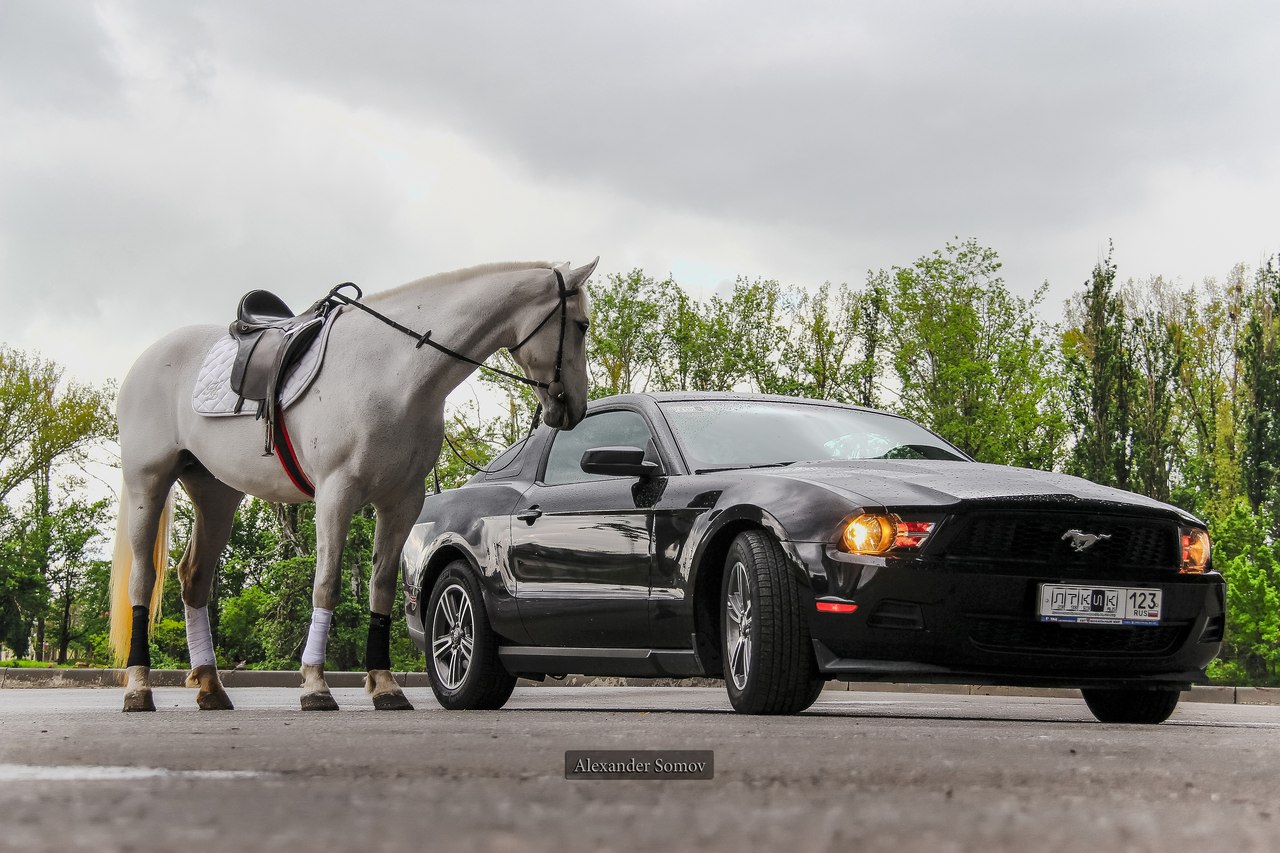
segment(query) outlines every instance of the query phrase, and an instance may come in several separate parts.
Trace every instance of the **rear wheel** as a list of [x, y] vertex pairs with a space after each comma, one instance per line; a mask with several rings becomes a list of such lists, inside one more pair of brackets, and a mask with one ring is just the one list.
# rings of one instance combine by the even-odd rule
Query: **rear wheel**
[[766, 533], [758, 530], [741, 533], [729, 548], [722, 584], [720, 616], [722, 628], [724, 671], [730, 702], [738, 712], [752, 714], [794, 714], [812, 705], [821, 690], [822, 681], [817, 674], [806, 617], [802, 610], [799, 584], [787, 565], [780, 544]]
[[1180, 700], [1180, 691], [1168, 688], [1149, 690], [1131, 689], [1088, 688], [1081, 691], [1084, 699], [1091, 712], [1100, 722], [1113, 723], [1156, 724], [1164, 722], [1172, 713]]
[[517, 679], [504, 668], [498, 656], [498, 639], [489, 626], [480, 584], [468, 565], [460, 559], [447, 566], [434, 584], [424, 619], [427, 640], [428, 674], [433, 691], [442, 707], [452, 710], [492, 710], [503, 707], [514, 688]]

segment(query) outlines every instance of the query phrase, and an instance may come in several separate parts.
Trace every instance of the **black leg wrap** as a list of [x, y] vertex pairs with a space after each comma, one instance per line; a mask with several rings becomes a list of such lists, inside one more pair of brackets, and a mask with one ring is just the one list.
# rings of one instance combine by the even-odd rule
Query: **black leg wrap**
[[389, 649], [391, 616], [371, 613], [370, 617], [366, 650], [365, 666], [367, 671], [378, 670], [390, 670], [391, 666]]
[[129, 654], [127, 661], [127, 667], [142, 666], [150, 668], [151, 664], [149, 649], [149, 608], [145, 606], [133, 606], [132, 611], [132, 631]]

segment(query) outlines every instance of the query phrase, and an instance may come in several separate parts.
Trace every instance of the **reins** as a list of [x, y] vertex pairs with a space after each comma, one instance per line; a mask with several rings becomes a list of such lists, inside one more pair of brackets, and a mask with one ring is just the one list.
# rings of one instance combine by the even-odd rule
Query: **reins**
[[[552, 386], [560, 381], [567, 317], [567, 299], [579, 292], [579, 288], [566, 288], [562, 273], [557, 269], [553, 269], [557, 282], [559, 299], [557, 304], [527, 336], [514, 346], [508, 348], [508, 352], [514, 352], [525, 345], [559, 311], [561, 322], [558, 346], [552, 382], [544, 382], [487, 365], [452, 348], [431, 339], [432, 331], [416, 332], [359, 301], [364, 296], [361, 288], [350, 281], [334, 286], [322, 302], [337, 302], [354, 307], [365, 312], [387, 325], [415, 339], [415, 349], [427, 345], [451, 357], [516, 382], [550, 391]], [[356, 291], [357, 296], [353, 299], [340, 291], [349, 287]]]
[[[561, 270], [553, 268], [558, 290], [558, 304], [521, 340], [507, 350], [511, 354], [525, 345], [559, 312], [560, 324], [558, 344], [552, 380], [544, 382], [487, 365], [432, 339], [432, 330], [420, 334], [359, 301], [363, 296], [362, 288], [350, 281], [334, 286], [320, 304], [331, 306], [335, 303], [345, 304], [365, 312], [386, 325], [415, 339], [417, 350], [426, 345], [457, 360], [473, 365], [494, 374], [531, 387], [544, 389], [554, 397], [560, 396], [561, 391], [552, 389], [561, 384], [562, 365], [567, 321], [567, 300], [578, 293], [580, 288], [567, 288]], [[488, 469], [476, 465], [459, 451], [445, 431], [442, 436], [452, 453], [467, 467], [479, 473], [488, 474], [503, 470], [514, 462], [514, 458], [500, 468]], [[533, 414], [529, 428], [521, 442], [527, 442], [540, 421], [543, 406], [539, 402]], [[346, 288], [353, 288], [357, 294], [353, 298], [341, 292]], [[440, 493], [438, 468], [435, 473], [435, 491]]]

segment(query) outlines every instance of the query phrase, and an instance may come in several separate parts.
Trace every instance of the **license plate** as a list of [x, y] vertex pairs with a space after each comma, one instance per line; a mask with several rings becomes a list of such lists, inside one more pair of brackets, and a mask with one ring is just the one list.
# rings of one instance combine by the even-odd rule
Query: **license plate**
[[1040, 621], [1094, 624], [1133, 625], [1158, 625], [1161, 617], [1162, 590], [1147, 588], [1127, 588], [1050, 584], [1041, 584], [1038, 613]]

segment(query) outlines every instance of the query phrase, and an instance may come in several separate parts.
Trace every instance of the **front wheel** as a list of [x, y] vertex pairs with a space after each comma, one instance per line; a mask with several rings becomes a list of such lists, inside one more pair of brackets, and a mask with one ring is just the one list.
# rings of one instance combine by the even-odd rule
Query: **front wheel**
[[498, 654], [498, 639], [489, 625], [479, 581], [466, 563], [460, 560], [449, 564], [434, 583], [423, 623], [428, 644], [428, 674], [432, 689], [441, 705], [449, 710], [494, 710], [502, 707], [513, 691], [517, 679], [503, 667]]
[[1180, 697], [1180, 690], [1164, 688], [1150, 690], [1132, 689], [1087, 688], [1081, 690], [1084, 700], [1096, 719], [1105, 723], [1158, 724], [1168, 719], [1178, 704]]
[[729, 549], [722, 583], [721, 616], [725, 681], [732, 706], [742, 714], [793, 714], [810, 707], [821, 691], [822, 682], [816, 668], [806, 617], [802, 609], [799, 583], [786, 564], [785, 556], [778, 542], [762, 530], [740, 533]]

